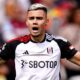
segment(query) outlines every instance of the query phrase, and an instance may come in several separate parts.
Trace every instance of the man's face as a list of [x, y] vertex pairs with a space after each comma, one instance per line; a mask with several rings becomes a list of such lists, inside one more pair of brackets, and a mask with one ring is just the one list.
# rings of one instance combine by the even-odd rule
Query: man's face
[[26, 23], [32, 36], [38, 36], [44, 33], [45, 31], [45, 27], [47, 23], [47, 14], [42, 10], [31, 10], [33, 11], [29, 11], [27, 14], [27, 18]]

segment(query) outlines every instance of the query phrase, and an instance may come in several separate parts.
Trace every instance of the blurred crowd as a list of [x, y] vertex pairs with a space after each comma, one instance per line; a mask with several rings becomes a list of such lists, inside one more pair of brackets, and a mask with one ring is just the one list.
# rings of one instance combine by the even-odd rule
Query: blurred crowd
[[[48, 7], [48, 13], [49, 23], [47, 27], [48, 32], [49, 32], [55, 35], [64, 37], [65, 38], [70, 41], [77, 50], [80, 50], [80, 5], [79, 7], [80, 3], [80, 0], [0, 0], [0, 47], [2, 47], [2, 46], [5, 42], [9, 42], [8, 41], [16, 38], [22, 36], [29, 34], [29, 33], [26, 23], [25, 24], [26, 18], [26, 12], [29, 6], [34, 3], [41, 3]], [[65, 59], [66, 60], [61, 60], [61, 80], [80, 80], [80, 67], [77, 66], [72, 63], [71, 63]], [[1, 64], [0, 62], [0, 80], [15, 80], [14, 77], [15, 76], [14, 63], [12, 60], [10, 60], [6, 63], [5, 61], [4, 64]]]

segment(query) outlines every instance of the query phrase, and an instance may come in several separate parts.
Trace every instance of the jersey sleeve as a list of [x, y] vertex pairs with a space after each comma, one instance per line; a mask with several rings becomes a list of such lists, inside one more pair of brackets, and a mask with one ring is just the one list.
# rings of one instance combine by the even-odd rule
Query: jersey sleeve
[[69, 59], [73, 57], [76, 53], [77, 51], [70, 42], [64, 39], [57, 39], [57, 41], [61, 51], [61, 58], [65, 58]]
[[7, 60], [11, 58], [13, 58], [14, 54], [13, 56], [13, 51], [12, 47], [9, 43], [5, 43], [1, 49], [0, 50], [0, 56], [2, 59]]
[[3, 45], [3, 46], [0, 50], [0, 57], [5, 60], [12, 59], [16, 58], [15, 57], [15, 52], [17, 45], [21, 43], [25, 43], [29, 41], [30, 39], [30, 35], [25, 35], [27, 36], [24, 36], [14, 39]]
[[0, 58], [5, 59], [3, 60], [14, 59], [15, 57], [15, 51], [16, 47], [19, 42], [15, 41], [13, 42], [7, 43], [6, 42], [0, 50]]

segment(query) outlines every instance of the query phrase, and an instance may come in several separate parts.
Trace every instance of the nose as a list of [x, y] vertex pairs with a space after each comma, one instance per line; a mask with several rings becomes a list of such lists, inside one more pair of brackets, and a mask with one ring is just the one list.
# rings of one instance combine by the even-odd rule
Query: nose
[[38, 25], [36, 17], [33, 21], [33, 25]]
[[34, 25], [38, 25], [35, 21], [33, 24]]

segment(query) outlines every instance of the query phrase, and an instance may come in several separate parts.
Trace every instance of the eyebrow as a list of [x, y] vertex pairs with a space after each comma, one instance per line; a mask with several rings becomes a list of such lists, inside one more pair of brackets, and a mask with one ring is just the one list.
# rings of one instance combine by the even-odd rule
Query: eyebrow
[[42, 17], [35, 17], [33, 16], [28, 18], [31, 20], [34, 20], [36, 18], [38, 20], [42, 20], [44, 18]]

